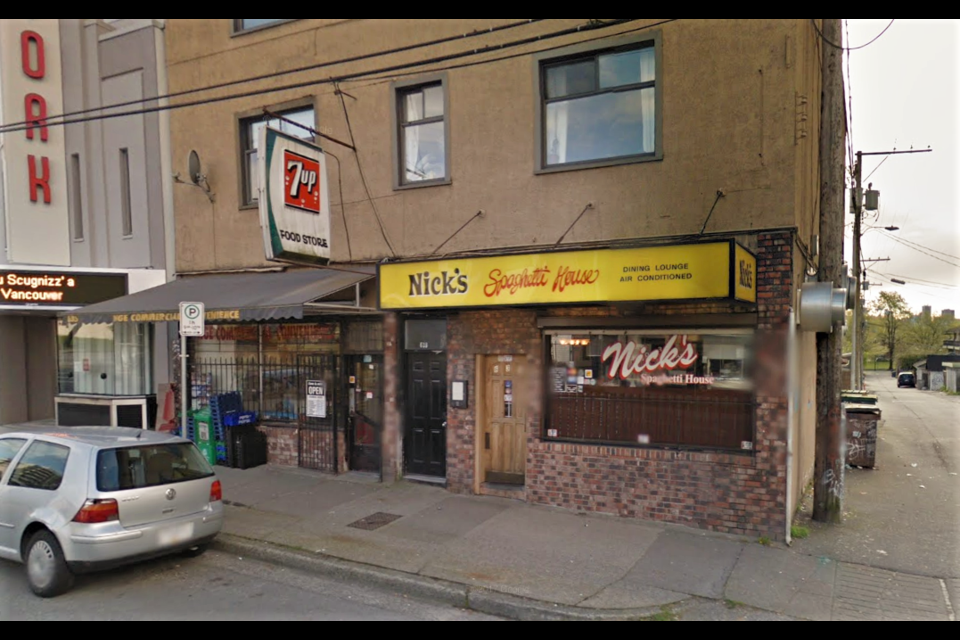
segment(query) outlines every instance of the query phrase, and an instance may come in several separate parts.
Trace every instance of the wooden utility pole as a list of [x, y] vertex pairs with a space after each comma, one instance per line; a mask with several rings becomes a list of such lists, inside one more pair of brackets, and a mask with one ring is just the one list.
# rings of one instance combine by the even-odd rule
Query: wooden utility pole
[[[822, 74], [822, 98], [820, 132], [820, 249], [819, 281], [842, 287], [842, 275], [844, 232], [845, 154], [846, 119], [842, 70], [843, 39], [840, 19], [823, 19], [821, 28]], [[838, 523], [842, 522], [842, 503], [844, 487], [843, 432], [840, 398], [842, 331], [836, 325], [832, 333], [817, 335], [817, 419], [814, 512], [814, 519], [819, 522]]]

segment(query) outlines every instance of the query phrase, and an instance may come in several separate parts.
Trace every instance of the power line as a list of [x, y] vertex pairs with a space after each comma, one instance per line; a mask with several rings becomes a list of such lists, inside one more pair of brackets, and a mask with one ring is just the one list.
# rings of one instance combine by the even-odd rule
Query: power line
[[895, 21], [895, 19], [891, 19], [890, 23], [875, 37], [865, 44], [855, 47], [846, 47], [832, 42], [824, 37], [824, 35], [815, 19], [810, 19], [811, 23], [817, 34], [822, 41], [831, 47], [845, 51], [854, 51], [866, 48], [881, 38], [889, 29]]
[[[382, 81], [407, 76], [466, 68], [504, 61], [551, 51], [556, 49], [565, 47], [566, 45], [556, 46], [537, 51], [517, 53], [476, 61], [443, 66], [422, 70], [398, 73], [382, 76], [377, 76], [372, 79]], [[579, 43], [587, 43], [648, 30], [665, 24], [677, 21], [679, 19], [666, 19], [658, 22], [622, 31], [612, 34], [597, 36], [580, 40]]]
[[350, 138], [354, 148], [354, 154], [362, 184], [372, 208], [384, 241], [395, 258], [398, 255], [387, 234], [385, 226], [380, 214], [375, 200], [373, 197], [364, 173], [356, 143], [351, 121], [343, 92], [339, 90], [339, 86], [335, 84], [335, 89], [340, 101], [343, 111]]
[[945, 283], [936, 282], [914, 277], [895, 274], [889, 274], [882, 272], [875, 271], [875, 273], [879, 273], [879, 274], [889, 278], [898, 278], [910, 281], [910, 282], [923, 285], [949, 289], [954, 288], [958, 288], [958, 285], [953, 285]]
[[867, 183], [870, 179], [876, 172], [891, 156], [886, 156], [863, 181]]
[[[115, 109], [150, 102], [170, 99], [271, 79], [339, 65], [363, 61], [370, 59], [403, 53], [419, 49], [465, 40], [472, 38], [510, 30], [544, 21], [546, 19], [528, 19], [459, 35], [451, 36], [356, 56], [293, 68], [267, 74], [190, 89], [158, 96], [128, 101], [49, 116], [46, 121], [60, 120], [70, 117], [101, 111]], [[28, 120], [1, 126], [0, 133], [7, 128], [28, 125]]]
[[334, 159], [337, 164], [339, 197], [340, 201], [341, 215], [344, 227], [349, 260], [353, 262], [351, 239], [345, 209], [343, 186], [343, 175], [342, 164], [338, 156], [328, 151], [323, 152]]
[[[853, 133], [853, 109], [852, 88], [851, 65], [851, 57], [849, 52], [846, 52], [847, 95], [848, 99], [847, 116], [847, 140], [849, 157], [851, 160], [854, 156]], [[845, 20], [846, 39], [849, 43], [849, 20]]]
[[919, 243], [902, 238], [891, 236], [891, 238], [899, 242], [932, 252], [951, 259], [960, 260], [960, 257], [943, 252], [924, 245]]
[[944, 263], [957, 268], [960, 268], [960, 264], [954, 263], [939, 257], [920, 248], [913, 246], [894, 236], [887, 236], [893, 240], [908, 248]]
[[[636, 22], [641, 19], [618, 19], [600, 23], [593, 22], [583, 25], [498, 45], [492, 45], [479, 49], [458, 52], [425, 60], [389, 66], [379, 69], [293, 83], [271, 88], [253, 90], [181, 103], [160, 105], [136, 110], [82, 117], [50, 123], [45, 126], [61, 126], [176, 110], [303, 88], [324, 84], [336, 84], [383, 74], [395, 74], [411, 69], [484, 54], [499, 50], [505, 50], [585, 32], [589, 32]], [[10, 133], [27, 130], [38, 124], [0, 126], [0, 133]], [[513, 57], [529, 56], [554, 50], [566, 45], [549, 47], [517, 54]], [[636, 30], [648, 29], [674, 20], [667, 20], [651, 24]], [[485, 64], [500, 61], [497, 59], [490, 59], [473, 64]], [[142, 102], [153, 102], [157, 99], [149, 99]]]

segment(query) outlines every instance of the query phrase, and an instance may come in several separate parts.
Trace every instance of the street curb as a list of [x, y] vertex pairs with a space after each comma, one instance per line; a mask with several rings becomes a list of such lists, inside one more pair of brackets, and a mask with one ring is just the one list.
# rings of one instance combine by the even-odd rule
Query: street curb
[[[595, 610], [540, 601], [462, 584], [344, 560], [319, 554], [314, 555], [298, 550], [229, 534], [221, 534], [211, 546], [214, 550], [244, 558], [248, 558], [292, 569], [334, 578], [360, 582], [368, 586], [400, 591], [405, 594], [485, 614], [522, 621], [634, 621], [652, 618], [663, 614], [664, 607], [623, 610]], [[673, 609], [684, 606], [686, 600], [670, 605]]]

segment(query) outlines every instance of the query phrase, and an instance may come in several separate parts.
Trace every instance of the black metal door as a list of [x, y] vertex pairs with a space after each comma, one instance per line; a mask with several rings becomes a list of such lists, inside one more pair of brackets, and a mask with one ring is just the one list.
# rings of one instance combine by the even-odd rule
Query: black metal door
[[430, 353], [409, 353], [406, 376], [408, 380], [405, 460], [407, 473], [442, 478], [446, 476], [446, 425], [447, 415], [446, 396], [446, 355]]
[[364, 356], [346, 356], [347, 395], [348, 399], [347, 438], [350, 470], [375, 473], [379, 473], [381, 469], [381, 448], [383, 413], [383, 357], [379, 355], [368, 355]]
[[341, 424], [341, 407], [338, 401], [339, 358], [329, 355], [300, 357], [296, 361], [298, 433], [298, 460], [301, 468], [332, 473], [339, 473], [339, 441], [337, 424]]

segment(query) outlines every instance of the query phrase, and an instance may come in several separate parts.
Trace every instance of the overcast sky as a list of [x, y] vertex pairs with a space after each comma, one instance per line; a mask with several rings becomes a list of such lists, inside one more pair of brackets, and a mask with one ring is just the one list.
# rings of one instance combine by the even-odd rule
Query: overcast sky
[[[864, 159], [864, 178], [876, 169], [870, 180], [881, 193], [879, 220], [867, 220], [867, 224], [902, 228], [892, 235], [928, 249], [943, 262], [883, 236], [881, 231], [868, 231], [864, 236], [864, 258], [888, 258], [892, 261], [872, 265], [870, 281], [881, 285], [883, 290], [900, 292], [916, 310], [928, 304], [937, 312], [947, 307], [960, 311], [960, 265], [960, 244], [960, 46], [960, 20], [897, 20], [881, 39], [862, 50], [850, 52], [850, 82], [847, 89], [852, 99], [852, 143], [854, 152], [933, 147], [933, 153], [890, 157], [878, 170], [882, 157]], [[848, 46], [856, 47], [872, 40], [890, 21], [884, 20], [850, 20]], [[890, 277], [909, 282], [907, 286], [890, 285]], [[852, 257], [851, 236], [847, 236], [847, 253]], [[872, 300], [879, 292], [876, 287], [867, 294]]]

